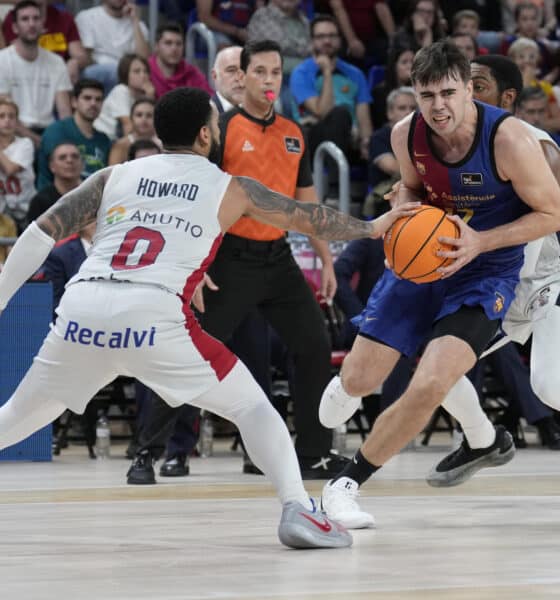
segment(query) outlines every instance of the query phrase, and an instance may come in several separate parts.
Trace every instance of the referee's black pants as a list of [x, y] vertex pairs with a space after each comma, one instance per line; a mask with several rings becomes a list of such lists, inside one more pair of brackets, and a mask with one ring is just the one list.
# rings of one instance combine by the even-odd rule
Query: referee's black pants
[[[322, 393], [330, 378], [330, 344], [323, 314], [311, 290], [293, 257], [289, 246], [284, 238], [270, 242], [260, 242], [226, 234], [208, 273], [220, 290], [215, 292], [206, 288], [204, 293], [205, 311], [200, 317], [202, 328], [221, 341], [228, 342], [243, 319], [257, 308], [278, 334], [291, 354], [295, 368], [295, 410], [296, 451], [299, 457], [317, 457], [326, 455], [332, 447], [332, 432], [321, 425], [318, 418], [318, 409]], [[139, 435], [139, 450], [148, 449], [157, 454], [165, 443], [173, 428], [176, 411], [155, 395], [146, 425]], [[255, 344], [245, 344], [246, 361], [251, 369], [251, 363], [258, 364], [260, 358], [258, 339]], [[252, 361], [249, 356], [251, 347], [257, 348]]]

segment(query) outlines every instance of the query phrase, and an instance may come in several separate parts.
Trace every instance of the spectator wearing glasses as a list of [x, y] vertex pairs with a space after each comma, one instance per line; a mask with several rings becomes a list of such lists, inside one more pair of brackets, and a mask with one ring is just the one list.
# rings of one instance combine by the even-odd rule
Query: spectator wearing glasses
[[402, 28], [396, 33], [394, 43], [411, 46], [416, 50], [430, 45], [444, 36], [444, 29], [442, 25], [441, 13], [438, 0], [413, 0], [411, 4], [407, 15], [404, 20]]
[[358, 148], [362, 158], [367, 159], [372, 129], [369, 105], [372, 101], [364, 74], [356, 67], [337, 57], [341, 43], [339, 29], [335, 19], [329, 15], [320, 15], [311, 22], [312, 56], [294, 69], [290, 81], [290, 90], [297, 106], [296, 119], [307, 131], [311, 156], [322, 141], [332, 141], [348, 156], [353, 148]]

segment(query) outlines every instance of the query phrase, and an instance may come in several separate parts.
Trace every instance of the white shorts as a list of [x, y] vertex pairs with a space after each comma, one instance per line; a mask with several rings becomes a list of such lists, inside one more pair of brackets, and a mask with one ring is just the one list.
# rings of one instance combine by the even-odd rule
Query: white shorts
[[539, 278], [525, 278], [521, 279], [515, 290], [515, 297], [502, 323], [502, 330], [514, 341], [523, 344], [527, 341], [532, 332], [534, 322], [546, 317], [550, 309], [555, 305], [560, 289], [560, 273], [555, 273]]
[[238, 359], [223, 344], [203, 331], [189, 307], [185, 307], [178, 296], [153, 286], [105, 281], [75, 283], [68, 287], [57, 310], [57, 318], [34, 361], [26, 379], [31, 388], [26, 393], [36, 393], [36, 398], [45, 397], [55, 399], [80, 414], [97, 391], [119, 375], [127, 375], [138, 379], [153, 390], [172, 406], [190, 402], [215, 386], [231, 371]]

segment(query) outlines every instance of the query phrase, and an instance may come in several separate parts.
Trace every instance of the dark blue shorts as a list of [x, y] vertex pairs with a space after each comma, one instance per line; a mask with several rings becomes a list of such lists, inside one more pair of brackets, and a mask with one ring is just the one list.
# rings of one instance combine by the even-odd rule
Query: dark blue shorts
[[417, 284], [397, 278], [391, 270], [387, 269], [372, 291], [365, 308], [352, 322], [359, 327], [359, 333], [365, 336], [379, 341], [410, 357], [414, 356], [422, 344], [428, 340], [435, 322], [444, 317], [458, 311], [461, 306], [482, 306], [489, 320], [503, 319], [513, 299], [518, 277], [515, 270], [506, 276], [493, 274], [488, 274], [474, 269], [460, 271], [448, 279], [422, 284]]

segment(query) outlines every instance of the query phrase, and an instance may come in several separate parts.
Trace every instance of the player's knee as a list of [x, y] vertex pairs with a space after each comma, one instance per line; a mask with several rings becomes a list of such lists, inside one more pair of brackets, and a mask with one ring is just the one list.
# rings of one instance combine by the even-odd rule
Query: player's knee
[[421, 406], [428, 410], [433, 410], [442, 404], [449, 390], [449, 388], [436, 373], [422, 373], [415, 376], [409, 388], [410, 393], [409, 397], [417, 406]]
[[342, 384], [347, 394], [355, 397], [366, 396], [374, 392], [379, 386], [382, 383], [376, 375], [375, 371], [370, 364], [366, 364], [364, 361], [349, 354], [344, 361], [341, 373]]

